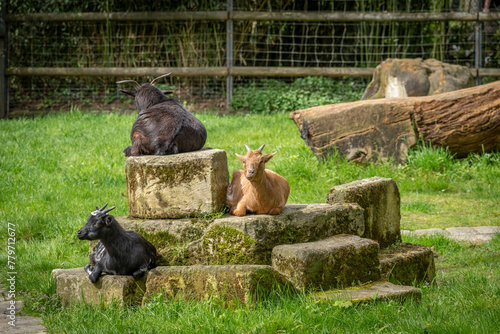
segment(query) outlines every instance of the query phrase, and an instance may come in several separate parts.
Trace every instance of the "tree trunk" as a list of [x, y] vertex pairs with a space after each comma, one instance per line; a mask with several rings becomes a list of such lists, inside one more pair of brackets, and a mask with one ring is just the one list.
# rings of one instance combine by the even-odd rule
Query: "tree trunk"
[[350, 160], [385, 160], [392, 157], [396, 162], [404, 162], [409, 148], [414, 147], [419, 138], [436, 146], [448, 146], [451, 153], [463, 158], [472, 152], [500, 151], [500, 80], [489, 84], [426, 97], [389, 98], [321, 106], [292, 112], [290, 116], [296, 123], [305, 142], [318, 157], [324, 157], [336, 150]]
[[417, 138], [421, 138], [426, 142], [436, 146], [448, 147], [451, 153], [460, 158], [466, 157], [470, 153], [490, 152], [500, 150], [500, 80], [493, 83], [449, 93], [437, 95], [435, 99], [415, 104], [411, 116]]

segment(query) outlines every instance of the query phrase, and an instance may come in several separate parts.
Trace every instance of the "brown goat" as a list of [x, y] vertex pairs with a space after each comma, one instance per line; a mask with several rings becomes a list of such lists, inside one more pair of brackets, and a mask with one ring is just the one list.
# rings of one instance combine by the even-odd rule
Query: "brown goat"
[[263, 145], [257, 150], [252, 151], [246, 144], [247, 153], [243, 156], [238, 154], [235, 155], [243, 162], [244, 170], [235, 170], [233, 173], [232, 181], [227, 190], [227, 203], [230, 208], [230, 214], [238, 216], [244, 216], [248, 212], [260, 214], [268, 214], [275, 215], [280, 213], [284, 207], [288, 198], [290, 190], [289, 184], [285, 178], [278, 174], [265, 168], [265, 163], [269, 161], [277, 152], [266, 155], [262, 155]]

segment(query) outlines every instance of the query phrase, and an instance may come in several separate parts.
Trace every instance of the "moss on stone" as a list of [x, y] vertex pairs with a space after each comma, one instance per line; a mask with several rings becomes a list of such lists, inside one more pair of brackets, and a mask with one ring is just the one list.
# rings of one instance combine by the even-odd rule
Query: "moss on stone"
[[222, 226], [213, 226], [203, 238], [203, 252], [207, 258], [207, 262], [214, 265], [233, 264], [250, 264], [255, 262], [252, 258], [251, 248], [255, 244], [255, 240], [249, 236], [241, 232], [231, 228]]

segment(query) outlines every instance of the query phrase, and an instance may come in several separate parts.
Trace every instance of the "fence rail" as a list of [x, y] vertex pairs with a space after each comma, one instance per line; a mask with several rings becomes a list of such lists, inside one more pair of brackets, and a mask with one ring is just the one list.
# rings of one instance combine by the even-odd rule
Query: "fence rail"
[[[0, 117], [7, 117], [9, 103], [7, 77], [41, 77], [45, 76], [56, 77], [116, 77], [157, 76], [170, 72], [173, 76], [186, 77], [228, 77], [226, 90], [228, 108], [232, 91], [232, 76], [259, 77], [295, 77], [306, 76], [351, 77], [370, 77], [374, 71], [374, 67], [334, 67], [314, 66], [306, 67], [300, 66], [300, 61], [295, 61], [298, 66], [234, 66], [233, 60], [234, 34], [233, 22], [244, 22], [251, 24], [258, 22], [321, 22], [325, 23], [376, 22], [384, 23], [391, 22], [409, 23], [416, 22], [475, 22], [480, 30], [480, 23], [500, 21], [500, 12], [481, 13], [457, 12], [428, 13], [366, 12], [256, 12], [232, 11], [228, 0], [228, 11], [170, 12], [120, 12], [98, 13], [93, 12], [79, 13], [5, 14], [5, 0], [1, 0], [0, 39], [0, 47], [2, 54], [0, 61], [1, 68], [0, 79]], [[31, 22], [107, 22], [118, 22], [128, 22], [199, 21], [216, 21], [227, 22], [226, 35], [226, 66], [153, 67], [8, 67], [8, 48], [9, 25]], [[480, 52], [476, 52], [476, 61], [470, 71], [474, 77], [500, 77], [500, 68], [481, 68]], [[475, 49], [481, 50], [481, 33], [476, 33]], [[282, 39], [280, 31], [278, 42]]]
[[[103, 67], [81, 68], [64, 68], [42, 67], [18, 68], [8, 68], [5, 74], [13, 76], [52, 76], [59, 77], [63, 76], [74, 77], [100, 77], [107, 76], [112, 77], [159, 76], [170, 72], [172, 76], [195, 77], [218, 76], [225, 76], [229, 74], [234, 76], [257, 77], [295, 77], [314, 76], [337, 77], [371, 77], [375, 68], [351, 68], [331, 67], [319, 68], [309, 67], [305, 68], [295, 67], [245, 67], [235, 66], [229, 70], [225, 67], [195, 67], [181, 68], [159, 67], [150, 68], [146, 67], [134, 68], [119, 68]], [[500, 69], [486, 68], [479, 68], [479, 75], [475, 69], [470, 69], [472, 77], [500, 77]]]
[[28, 21], [49, 22], [78, 21], [161, 21], [217, 20], [216, 21], [229, 19], [243, 21], [290, 21], [313, 22], [412, 22], [435, 21], [476, 21], [483, 22], [500, 20], [500, 12], [479, 13], [459, 12], [424, 13], [405, 13], [389, 12], [385, 13], [365, 12], [301, 12], [297, 11], [289, 12], [258, 12], [230, 11], [203, 11], [199, 12], [127, 12], [95, 13], [90, 12], [84, 13], [61, 13], [11, 14], [6, 16], [6, 22], [24, 22]]

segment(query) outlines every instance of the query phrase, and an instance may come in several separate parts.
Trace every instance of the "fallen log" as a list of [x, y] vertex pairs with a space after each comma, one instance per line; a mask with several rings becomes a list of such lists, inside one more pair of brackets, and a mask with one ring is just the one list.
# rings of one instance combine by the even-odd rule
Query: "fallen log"
[[324, 158], [335, 150], [350, 160], [367, 161], [385, 160], [391, 158], [397, 162], [404, 162], [410, 148], [414, 147], [420, 139], [435, 146], [449, 147], [451, 153], [458, 157], [464, 157], [473, 152], [488, 152], [500, 150], [500, 81], [488, 84], [441, 94], [422, 97], [406, 97], [377, 99], [321, 106], [291, 112], [290, 116], [299, 128], [301, 136], [317, 157]]

